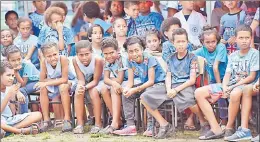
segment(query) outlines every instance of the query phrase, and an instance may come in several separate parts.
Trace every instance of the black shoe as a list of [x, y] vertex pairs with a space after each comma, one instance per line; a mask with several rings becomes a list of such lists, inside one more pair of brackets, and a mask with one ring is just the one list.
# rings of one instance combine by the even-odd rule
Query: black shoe
[[159, 131], [156, 137], [154, 138], [159, 139], [164, 139], [171, 136], [172, 134], [173, 136], [173, 128], [171, 124], [169, 123], [165, 126], [161, 126], [159, 129]]

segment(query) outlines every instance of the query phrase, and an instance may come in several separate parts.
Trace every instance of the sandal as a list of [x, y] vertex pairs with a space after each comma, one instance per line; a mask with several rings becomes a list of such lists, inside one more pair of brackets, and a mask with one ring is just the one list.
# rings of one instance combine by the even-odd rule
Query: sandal
[[76, 134], [84, 134], [84, 127], [82, 125], [78, 125], [77, 127], [73, 129], [73, 133]]
[[196, 129], [196, 127], [194, 125], [192, 126], [187, 125], [189, 124], [184, 124], [184, 129], [190, 131], [195, 131]]
[[[54, 125], [51, 121], [51, 120], [47, 121], [42, 121], [42, 127], [40, 128], [40, 132], [45, 132], [49, 130], [54, 128]], [[45, 125], [46, 124], [48, 125]]]
[[[33, 134], [34, 135], [39, 133], [40, 132], [39, 125], [36, 123], [32, 123], [32, 125], [30, 127], [26, 128], [21, 128], [21, 134], [25, 135], [28, 134]], [[24, 129], [29, 129], [29, 133], [25, 131], [27, 130]], [[36, 133], [35, 131], [36, 129]]]
[[204, 140], [217, 139], [223, 138], [225, 133], [223, 132], [222, 132], [218, 134], [214, 134], [214, 132], [212, 132], [211, 130], [209, 131], [203, 136], [199, 137], [200, 140]]
[[63, 123], [63, 120], [55, 120], [54, 124], [54, 128], [58, 128], [62, 127]]
[[72, 131], [73, 127], [72, 129], [72, 122], [68, 120], [65, 120], [63, 121], [62, 132], [65, 132]]

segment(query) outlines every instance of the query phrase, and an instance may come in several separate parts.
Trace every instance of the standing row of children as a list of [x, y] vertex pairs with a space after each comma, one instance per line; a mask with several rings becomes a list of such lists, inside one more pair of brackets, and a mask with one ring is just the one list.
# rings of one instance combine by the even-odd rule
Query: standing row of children
[[[217, 122], [213, 121], [215, 117], [212, 110], [204, 110], [209, 108], [205, 102], [209, 98], [210, 102], [214, 103], [223, 96], [226, 97], [226, 93], [231, 95], [241, 93], [240, 97], [245, 94], [250, 98], [252, 93], [252, 86], [248, 88], [247, 93], [244, 93], [244, 88], [239, 86], [252, 83], [256, 78], [259, 68], [258, 64], [259, 53], [254, 49], [250, 49], [251, 38], [252, 32], [248, 26], [241, 26], [236, 29], [235, 42], [240, 49], [231, 55], [227, 65], [227, 58], [226, 47], [220, 43], [221, 39], [218, 35], [217, 31], [211, 28], [204, 28], [201, 36], [198, 40], [204, 46], [192, 53], [186, 49], [192, 50], [195, 44], [192, 45], [187, 42], [193, 39], [188, 35], [194, 35], [183, 29], [178, 29], [183, 25], [183, 21], [176, 18], [165, 19], [161, 27], [162, 34], [168, 39], [163, 45], [162, 52], [162, 56], [167, 64], [167, 69], [166, 73], [159, 60], [146, 52], [152, 52], [153, 55], [159, 55], [161, 39], [156, 32], [150, 31], [144, 40], [138, 36], [131, 36], [127, 38], [128, 28], [132, 29], [129, 21], [122, 18], [115, 19], [113, 26], [115, 34], [115, 38], [106, 38], [102, 39], [109, 30], [102, 21], [97, 20], [95, 16], [91, 17], [91, 11], [86, 12], [88, 6], [94, 7], [98, 5], [94, 2], [87, 2], [83, 7], [85, 21], [95, 24], [89, 28], [87, 34], [88, 38], [91, 42], [83, 40], [76, 43], [76, 56], [69, 62], [66, 57], [69, 53], [72, 47], [71, 36], [61, 24], [65, 19], [66, 11], [58, 6], [54, 4], [46, 11], [44, 16], [46, 24], [39, 36], [39, 42], [35, 46], [40, 47], [40, 66], [41, 72], [35, 71], [36, 65], [26, 61], [21, 48], [14, 46], [10, 46], [4, 50], [5, 56], [13, 68], [15, 77], [18, 83], [25, 87], [27, 94], [36, 90], [40, 90], [40, 99], [44, 123], [40, 130], [45, 131], [54, 127], [50, 120], [48, 103], [49, 99], [57, 99], [61, 98], [64, 112], [64, 121], [62, 131], [68, 131], [72, 130], [70, 119], [70, 92], [75, 91], [75, 101], [77, 121], [78, 126], [74, 129], [74, 133], [84, 133], [84, 116], [85, 111], [83, 99], [86, 92], [88, 92], [93, 107], [93, 111], [95, 119], [95, 127], [91, 128], [91, 133], [112, 133], [120, 135], [136, 135], [136, 131], [134, 121], [134, 104], [135, 98], [140, 97], [143, 104], [151, 115], [159, 122], [160, 128], [156, 138], [164, 138], [172, 134], [172, 127], [160, 114], [156, 109], [166, 100], [172, 98], [180, 112], [188, 108], [198, 115], [202, 129], [200, 139], [210, 139], [223, 137], [223, 132], [218, 126]], [[219, 84], [200, 88], [195, 91], [194, 85], [198, 71], [198, 63], [196, 55], [205, 57], [207, 61], [207, 68], [210, 78], [210, 83], [221, 83], [223, 79], [224, 86]], [[244, 132], [251, 132], [247, 130], [248, 120], [246, 119], [249, 115], [245, 115], [245, 121], [238, 133], [234, 133], [233, 126], [236, 113], [232, 114], [228, 113], [229, 118], [227, 128], [225, 132], [225, 139], [230, 140], [231, 138], [236, 139]], [[99, 94], [101, 94], [110, 112], [113, 117], [112, 124], [101, 130], [101, 99]], [[127, 127], [121, 130], [118, 130], [122, 124], [120, 106], [122, 101], [125, 118], [127, 122]], [[182, 1], [183, 12], [194, 12], [192, 9], [192, 2], [186, 2]], [[230, 109], [238, 111], [238, 105], [241, 101], [235, 101], [230, 97], [231, 102], [234, 101], [234, 105], [229, 106]], [[24, 92], [22, 97], [17, 97], [20, 102], [26, 102], [27, 96]], [[135, 2], [125, 2], [125, 7], [130, 6], [136, 6]], [[10, 34], [7, 41], [0, 44], [10, 42], [12, 35], [8, 30], [2, 31]], [[151, 136], [151, 127], [148, 128], [144, 135]], [[125, 10], [129, 15], [134, 14], [134, 7], [129, 11]], [[24, 34], [21, 34], [21, 38], [28, 36], [28, 32]], [[69, 67], [74, 67], [75, 72], [70, 72]], [[27, 20], [23, 21], [29, 25], [33, 25]], [[26, 116], [15, 123], [25, 120]], [[249, 113], [251, 108], [249, 108], [244, 113]], [[225, 94], [221, 93], [222, 87]], [[135, 24], [139, 21], [131, 21]], [[128, 54], [128, 60], [124, 55]], [[230, 90], [236, 90], [233, 94]], [[209, 122], [206, 122], [203, 113], [206, 118]], [[104, 64], [102, 57], [106, 60]], [[190, 16], [186, 16], [188, 21]], [[194, 90], [195, 92], [196, 102], [194, 96]], [[133, 31], [137, 33], [138, 29]], [[165, 52], [166, 49], [171, 52]], [[234, 89], [237, 87], [241, 90]], [[1, 92], [5, 92], [4, 88]]]

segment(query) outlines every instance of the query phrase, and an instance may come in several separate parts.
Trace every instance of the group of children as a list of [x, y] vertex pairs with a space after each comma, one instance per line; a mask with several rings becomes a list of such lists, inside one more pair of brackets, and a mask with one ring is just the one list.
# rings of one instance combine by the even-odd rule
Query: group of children
[[[253, 31], [248, 25], [243, 25], [242, 18], [234, 17], [240, 11], [237, 7], [237, 1], [223, 2], [230, 10], [229, 14], [224, 15], [221, 19], [220, 32], [210, 26], [205, 26], [206, 20], [200, 13], [195, 11], [193, 1], [179, 1], [183, 8], [172, 17], [165, 19], [158, 13], [149, 11], [153, 3], [150, 1], [142, 2], [130, 1], [124, 2], [112, 1], [109, 8], [112, 24], [105, 21], [100, 15], [100, 8], [97, 2], [87, 2], [78, 5], [76, 12], [77, 17], [76, 22], [83, 20], [89, 27], [73, 35], [72, 31], [63, 25], [67, 12], [67, 6], [62, 2], [54, 2], [46, 10], [46, 1], [32, 1], [37, 11], [31, 14], [30, 18], [37, 17], [33, 20], [24, 17], [18, 18], [18, 14], [13, 11], [8, 12], [5, 17], [10, 29], [1, 30], [1, 109], [1, 130], [18, 134], [24, 134], [45, 132], [55, 127], [49, 116], [49, 101], [61, 100], [62, 105], [53, 104], [56, 119], [63, 119], [62, 132], [72, 131], [76, 134], [83, 134], [85, 124], [87, 119], [93, 119], [92, 127], [89, 133], [97, 133], [123, 135], [136, 135], [135, 116], [135, 102], [138, 97], [148, 112], [147, 130], [143, 134], [147, 136], [152, 136], [152, 116], [160, 125], [159, 131], [155, 137], [159, 139], [166, 138], [173, 135], [173, 127], [161, 114], [157, 109], [167, 100], [173, 100], [179, 112], [190, 110], [185, 126], [189, 130], [194, 128], [193, 114], [198, 116], [201, 129], [199, 139], [204, 140], [222, 138], [229, 141], [252, 138], [251, 132], [248, 128], [248, 123], [251, 110], [252, 98], [259, 90], [259, 51], [251, 47]], [[196, 89], [195, 84], [200, 70], [198, 56], [205, 58], [209, 84]], [[41, 114], [37, 105], [32, 105], [32, 112], [28, 114], [28, 97], [31, 93], [36, 91], [40, 92]], [[102, 128], [101, 114], [102, 110], [102, 98], [113, 121], [106, 128]], [[221, 129], [216, 119], [211, 104], [216, 104], [223, 107], [228, 107], [228, 111], [220, 109], [220, 117], [226, 126], [225, 131]], [[71, 97], [74, 97], [77, 125], [73, 130], [71, 118]], [[241, 112], [242, 120], [241, 126], [235, 132], [234, 123], [242, 100]], [[87, 101], [87, 107], [90, 117], [86, 118], [85, 97]], [[19, 102], [20, 112], [16, 112], [14, 103]], [[230, 44], [237, 48], [228, 54]], [[229, 25], [233, 22], [229, 15], [233, 16], [234, 21], [238, 20], [235, 25]], [[37, 122], [43, 120], [40, 127]], [[123, 118], [127, 122], [124, 127]], [[195, 18], [200, 23], [194, 23]], [[127, 16], [122, 18], [125, 12]]]

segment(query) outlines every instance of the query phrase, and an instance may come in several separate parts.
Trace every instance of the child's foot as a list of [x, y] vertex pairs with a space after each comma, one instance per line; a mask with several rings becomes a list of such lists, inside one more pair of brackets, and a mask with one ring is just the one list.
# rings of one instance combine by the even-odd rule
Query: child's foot
[[172, 135], [173, 131], [173, 127], [172, 126], [169, 122], [166, 126], [160, 126], [159, 131], [156, 137], [158, 139], [164, 139]]
[[32, 135], [38, 134], [40, 130], [39, 129], [39, 125], [35, 123], [33, 123], [30, 127], [26, 128], [21, 128], [21, 134], [27, 135], [28, 134], [34, 134]]
[[250, 140], [252, 137], [250, 129], [239, 127], [237, 131], [232, 135], [228, 137], [227, 136], [225, 140], [230, 141], [237, 141], [246, 140]]
[[201, 125], [200, 136], [204, 136], [210, 129], [210, 126], [208, 122], [205, 123]]
[[73, 127], [72, 129], [72, 122], [68, 120], [65, 120], [63, 121], [62, 132], [65, 132], [72, 131]]
[[117, 130], [112, 133], [114, 134], [124, 136], [132, 136], [137, 135], [136, 127], [134, 126], [129, 126], [121, 130]]
[[257, 136], [256, 137], [251, 139], [252, 142], [259, 142], [259, 135]]
[[117, 129], [115, 128], [114, 128], [110, 125], [108, 125], [108, 126], [100, 131], [99, 132], [99, 133], [104, 134], [111, 134]]
[[82, 125], [78, 125], [77, 127], [73, 129], [73, 133], [76, 134], [84, 134], [84, 127]]
[[206, 140], [215, 139], [219, 139], [223, 137], [224, 136], [224, 132], [222, 132], [215, 134], [213, 131], [209, 130], [204, 136], [200, 136], [199, 139], [200, 140]]
[[148, 126], [146, 130], [143, 134], [143, 136], [152, 137], [153, 135], [152, 136], [152, 131], [153, 127], [152, 126]]
[[93, 125], [95, 124], [95, 117], [93, 117], [89, 116], [85, 125], [90, 125], [88, 126]]
[[103, 129], [97, 126], [93, 126], [90, 131], [90, 134], [95, 134], [102, 130]]
[[40, 132], [45, 132], [49, 130], [54, 128], [54, 124], [51, 122], [51, 120], [47, 121], [42, 121], [42, 127], [40, 128]]
[[233, 129], [225, 129], [224, 141], [225, 139], [225, 142], [227, 138], [231, 136], [235, 133], [235, 130]]

